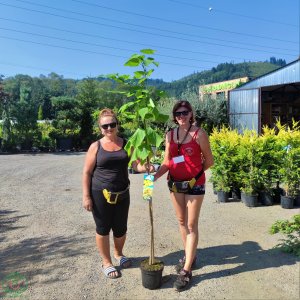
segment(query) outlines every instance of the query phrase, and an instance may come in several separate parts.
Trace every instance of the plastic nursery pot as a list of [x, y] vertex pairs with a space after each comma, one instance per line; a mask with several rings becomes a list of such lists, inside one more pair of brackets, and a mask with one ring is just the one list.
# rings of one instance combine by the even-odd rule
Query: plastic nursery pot
[[227, 192], [222, 191], [218, 191], [217, 193], [218, 199], [218, 201], [224, 203], [224, 202], [228, 202], [229, 200], [229, 193]]
[[244, 194], [242, 192], [242, 197], [244, 204], [248, 207], [256, 207], [258, 204], [258, 195]]
[[273, 202], [276, 203], [280, 203], [281, 201], [281, 194], [282, 196], [284, 192], [282, 188], [274, 188], [273, 191]]
[[271, 194], [265, 191], [261, 191], [258, 196], [259, 200], [260, 201], [262, 205], [266, 206], [270, 206], [273, 205], [273, 198]]
[[283, 196], [282, 194], [281, 199], [281, 207], [287, 209], [292, 209], [294, 206], [294, 197], [288, 196]]
[[142, 277], [142, 283], [143, 287], [144, 287], [151, 290], [156, 289], [160, 287], [162, 283], [162, 274], [164, 267], [164, 263], [156, 259], [155, 260], [154, 264], [150, 265], [149, 264], [149, 259], [147, 258], [141, 262], [140, 266]]
[[294, 206], [299, 207], [300, 205], [300, 193], [299, 191], [294, 200]]
[[239, 188], [232, 188], [232, 198], [235, 200], [241, 200], [241, 192]]

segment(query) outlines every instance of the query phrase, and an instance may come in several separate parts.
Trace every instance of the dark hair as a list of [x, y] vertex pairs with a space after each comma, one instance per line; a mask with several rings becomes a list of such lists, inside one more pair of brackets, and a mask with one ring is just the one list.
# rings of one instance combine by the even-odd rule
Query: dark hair
[[178, 100], [173, 107], [172, 113], [173, 117], [173, 121], [175, 124], [179, 124], [178, 123], [174, 115], [174, 114], [180, 107], [184, 107], [188, 109], [188, 111], [192, 112], [192, 116], [190, 120], [190, 122], [192, 125], [195, 121], [193, 110], [191, 105], [190, 102], [189, 102], [185, 100]]

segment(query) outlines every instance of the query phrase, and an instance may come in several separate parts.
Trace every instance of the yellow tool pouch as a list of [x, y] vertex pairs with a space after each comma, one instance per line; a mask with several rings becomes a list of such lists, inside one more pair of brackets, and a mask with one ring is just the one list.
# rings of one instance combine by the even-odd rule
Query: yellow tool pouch
[[109, 204], [113, 204], [113, 205], [117, 203], [117, 202], [122, 198], [118, 196], [125, 194], [129, 189], [129, 185], [126, 189], [120, 192], [111, 192], [106, 189], [103, 189], [103, 193], [104, 197]]
[[188, 193], [194, 186], [197, 181], [204, 172], [202, 168], [201, 170], [195, 177], [188, 181], [173, 181], [169, 173], [168, 187], [171, 192], [184, 193]]
[[193, 187], [197, 179], [193, 178], [189, 181], [176, 181], [168, 180], [168, 186], [170, 191], [180, 193], [188, 193]]

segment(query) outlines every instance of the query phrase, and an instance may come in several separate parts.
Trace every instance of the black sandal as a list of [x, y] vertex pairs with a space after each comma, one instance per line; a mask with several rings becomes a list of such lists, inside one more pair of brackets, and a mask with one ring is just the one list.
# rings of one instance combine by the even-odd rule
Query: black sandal
[[183, 269], [182, 269], [179, 274], [175, 282], [174, 283], [174, 287], [177, 291], [181, 291], [186, 288], [189, 284], [191, 280], [192, 276], [192, 272], [191, 271], [189, 272]]
[[[179, 262], [175, 267], [175, 269], [176, 271], [178, 275], [183, 268], [185, 263], [185, 255], [183, 258], [179, 260]], [[192, 263], [192, 269], [196, 267], [197, 259], [196, 255]]]

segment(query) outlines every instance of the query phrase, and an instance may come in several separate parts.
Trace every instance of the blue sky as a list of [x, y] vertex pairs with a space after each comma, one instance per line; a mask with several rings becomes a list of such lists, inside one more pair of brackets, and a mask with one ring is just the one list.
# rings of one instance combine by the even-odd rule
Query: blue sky
[[235, 0], [155, 0], [149, 1], [134, 0], [0, 0], [0, 73], [6, 77], [18, 74], [27, 74], [31, 76], [48, 75], [51, 71], [68, 78], [80, 79], [113, 73], [130, 74], [133, 70], [123, 65], [130, 56], [144, 48], [156, 49], [155, 58], [160, 64], [151, 77], [167, 81], [177, 80], [193, 73], [210, 69], [224, 62], [264, 61], [273, 56], [284, 59], [288, 63], [298, 58], [300, 54], [299, 31], [299, 21], [300, 13], [299, 0], [253, 0], [249, 1]]

